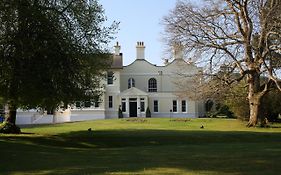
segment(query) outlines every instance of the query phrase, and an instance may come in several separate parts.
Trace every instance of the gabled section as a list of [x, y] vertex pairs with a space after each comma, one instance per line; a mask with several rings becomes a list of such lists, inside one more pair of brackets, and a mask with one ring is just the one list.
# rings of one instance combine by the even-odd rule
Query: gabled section
[[133, 87], [130, 88], [120, 93], [120, 96], [146, 96], [149, 95], [145, 92], [137, 88]]

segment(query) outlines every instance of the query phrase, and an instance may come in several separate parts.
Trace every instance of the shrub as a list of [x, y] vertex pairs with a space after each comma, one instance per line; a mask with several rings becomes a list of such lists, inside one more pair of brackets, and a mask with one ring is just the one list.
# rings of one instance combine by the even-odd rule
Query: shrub
[[12, 123], [5, 121], [4, 123], [0, 125], [0, 133], [13, 134], [17, 134], [21, 133], [21, 131], [19, 127]]
[[121, 108], [119, 106], [118, 113], [118, 118], [123, 118], [123, 114]]
[[151, 112], [149, 108], [150, 107], [147, 107], [146, 112], [146, 118], [151, 118]]

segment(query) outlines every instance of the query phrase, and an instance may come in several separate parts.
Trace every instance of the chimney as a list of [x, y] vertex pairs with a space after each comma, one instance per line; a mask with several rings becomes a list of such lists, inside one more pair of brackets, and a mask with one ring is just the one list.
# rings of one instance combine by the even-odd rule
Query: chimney
[[118, 42], [117, 41], [115, 47], [114, 45], [115, 51], [115, 55], [120, 55], [121, 46], [120, 46]]
[[137, 42], [136, 49], [136, 59], [145, 59], [145, 49], [144, 42]]
[[184, 49], [182, 44], [180, 43], [176, 43], [173, 45], [174, 53], [174, 59], [176, 60], [183, 59], [184, 53], [183, 49], [184, 51]]

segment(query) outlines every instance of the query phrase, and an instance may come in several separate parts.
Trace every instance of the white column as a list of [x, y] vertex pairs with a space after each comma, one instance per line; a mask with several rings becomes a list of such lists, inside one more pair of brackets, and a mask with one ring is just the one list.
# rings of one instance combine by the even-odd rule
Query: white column
[[177, 102], [177, 111], [179, 114], [181, 110], [180, 107], [181, 106], [180, 103], [181, 101], [178, 99]]
[[[147, 112], [146, 111], [149, 106], [148, 99], [148, 97], [145, 97], [145, 111], [143, 112]], [[151, 110], [151, 109], [150, 108], [150, 110]]]
[[139, 118], [141, 113], [140, 112], [140, 97], [137, 97], [137, 115]]
[[129, 117], [129, 98], [128, 97], [124, 98], [126, 99], [126, 115], [127, 113]]

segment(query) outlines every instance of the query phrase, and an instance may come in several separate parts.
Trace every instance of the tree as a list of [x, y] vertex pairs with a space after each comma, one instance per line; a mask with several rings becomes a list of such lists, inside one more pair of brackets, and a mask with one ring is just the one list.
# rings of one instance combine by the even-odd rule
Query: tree
[[54, 1], [32, 0], [4, 0], [0, 2], [0, 95], [8, 103], [9, 111], [6, 121], [15, 125], [16, 113], [16, 109], [19, 107], [31, 108], [38, 107], [45, 109], [52, 110], [62, 103], [66, 105], [75, 100], [79, 100], [87, 98], [93, 98], [100, 94], [101, 85], [100, 82], [106, 69], [109, 67], [111, 62], [106, 45], [111, 39], [116, 30], [118, 23], [113, 23], [110, 27], [106, 27], [102, 24], [106, 21], [102, 7], [96, 0], [60, 0]]
[[281, 103], [281, 95], [277, 89], [275, 89], [266, 94], [265, 97], [261, 100], [267, 105], [263, 105], [262, 107], [262, 111], [264, 115], [269, 121], [274, 122], [278, 120], [279, 114], [281, 114], [281, 107], [280, 109]]
[[[225, 94], [225, 98], [221, 100], [223, 104], [224, 104], [229, 107], [229, 108], [234, 114], [237, 118], [244, 121], [249, 120], [249, 105], [246, 104], [249, 104], [247, 97], [247, 92], [248, 90], [245, 81], [240, 81], [240, 82], [231, 87]], [[272, 105], [269, 103], [266, 106]]]
[[[207, 0], [199, 3], [201, 7], [192, 4], [184, 0], [180, 0], [168, 16], [164, 17], [163, 22], [165, 26], [165, 38], [168, 44], [181, 43], [186, 50], [193, 59], [204, 63], [208, 63], [209, 69], [204, 72], [204, 75], [215, 76], [222, 67], [227, 68], [228, 73], [221, 77], [221, 81], [226, 85], [241, 81], [245, 78], [247, 83], [248, 88], [247, 97], [249, 102], [250, 116], [247, 127], [255, 126], [261, 116], [260, 110], [261, 100], [264, 95], [269, 92], [271, 88], [274, 84], [281, 91], [279, 80], [280, 73], [281, 35], [281, 2], [278, 0], [217, 0], [211, 1]], [[267, 77], [266, 81], [262, 81], [261, 76]], [[232, 76], [233, 73], [240, 76]]]

